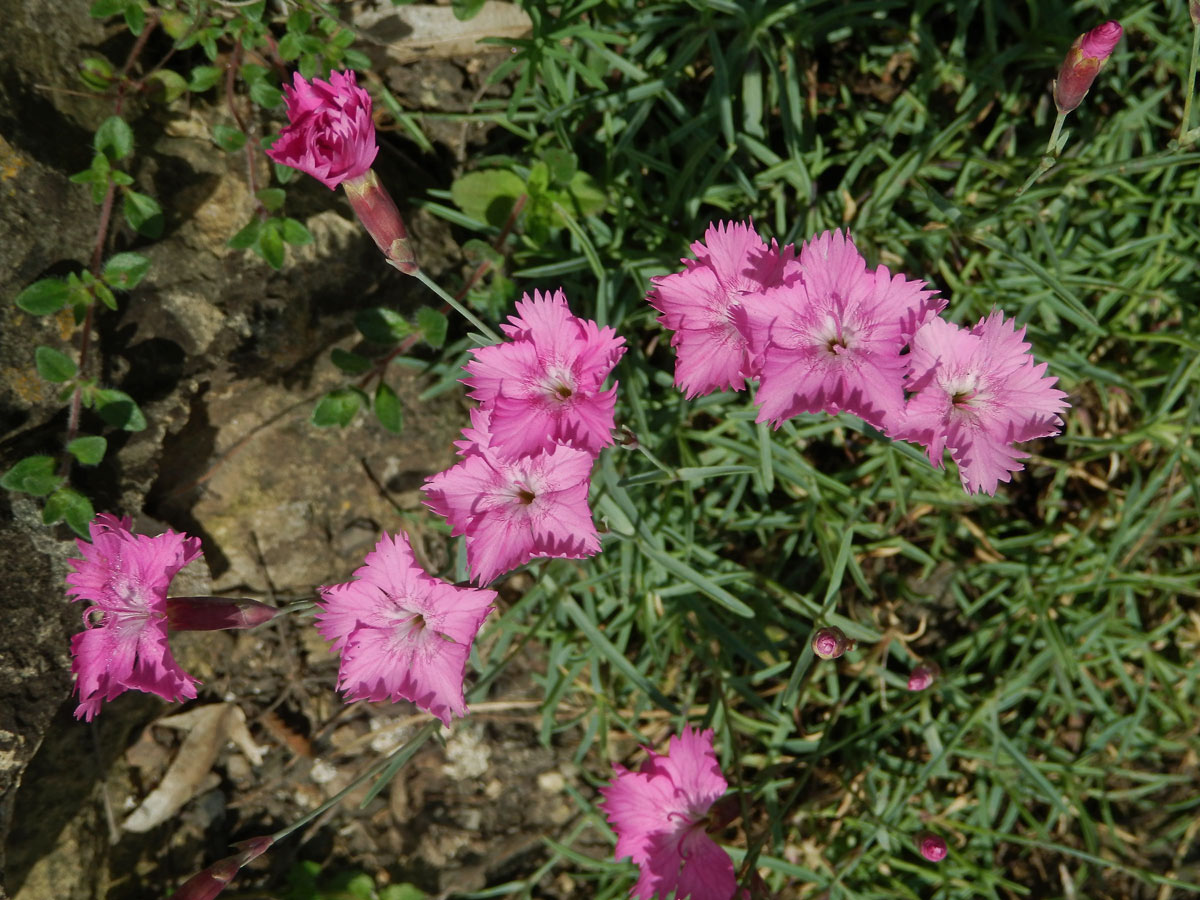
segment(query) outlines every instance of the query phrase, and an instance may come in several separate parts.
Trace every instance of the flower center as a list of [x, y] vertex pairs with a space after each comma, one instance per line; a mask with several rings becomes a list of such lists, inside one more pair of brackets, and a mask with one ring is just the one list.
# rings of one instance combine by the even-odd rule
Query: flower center
[[522, 505], [527, 506], [533, 503], [537, 496], [531, 491], [526, 488], [519, 488], [517, 492], [517, 501]]

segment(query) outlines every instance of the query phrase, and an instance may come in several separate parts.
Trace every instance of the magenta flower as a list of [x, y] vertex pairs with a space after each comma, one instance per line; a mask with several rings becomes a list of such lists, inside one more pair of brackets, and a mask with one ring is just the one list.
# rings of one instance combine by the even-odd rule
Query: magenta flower
[[855, 642], [847, 638], [843, 631], [836, 627], [823, 627], [813, 634], [810, 644], [815, 655], [819, 658], [829, 660], [839, 658], [850, 650], [854, 649]]
[[918, 836], [917, 840], [921, 855], [930, 862], [939, 862], [947, 856], [948, 850], [947, 844], [942, 837], [928, 832], [924, 832]]
[[1070, 47], [1054, 83], [1053, 94], [1059, 114], [1064, 114], [1078, 107], [1088, 92], [1098, 73], [1113, 51], [1123, 32], [1121, 25], [1115, 21], [1109, 21], [1078, 37]]
[[738, 887], [731, 858], [709, 835], [710, 808], [728, 789], [714, 753], [712, 729], [700, 732], [686, 725], [681, 735], [670, 739], [667, 755], [659, 755], [647, 749], [648, 759], [637, 773], [614, 764], [615, 777], [609, 786], [600, 789], [605, 814], [617, 835], [616, 858], [631, 857], [641, 872], [630, 896], [644, 900], [672, 895], [693, 900], [731, 900]]
[[310, 84], [298, 72], [294, 74], [292, 87], [284, 86], [289, 123], [266, 153], [273, 161], [306, 172], [333, 190], [344, 181], [359, 179], [368, 172], [378, 151], [371, 111], [371, 98], [367, 92], [357, 86], [355, 73], [333, 71], [328, 82], [315, 77]]
[[463, 691], [465, 667], [472, 643], [497, 594], [493, 591], [458, 587], [430, 576], [416, 562], [407, 536], [401, 531], [394, 538], [384, 534], [355, 574], [356, 581], [321, 588], [317, 629], [341, 655], [338, 686], [348, 700], [409, 700], [449, 725], [452, 715], [461, 717], [467, 714]]
[[734, 315], [744, 305], [761, 304], [761, 291], [784, 282], [794, 250], [789, 246], [782, 251], [775, 245], [768, 246], [747, 223], [723, 222], [709, 225], [703, 240], [691, 245], [696, 259], [683, 259], [684, 271], [651, 279], [654, 287], [647, 299], [661, 314], [658, 321], [673, 332], [671, 343], [677, 354], [675, 385], [690, 398], [717, 390], [743, 390], [746, 378], [758, 376], [757, 363], [750, 354], [747, 338]]
[[962, 484], [967, 492], [994, 494], [999, 481], [1009, 482], [1011, 472], [1020, 471], [1028, 454], [1016, 449], [1016, 443], [1059, 434], [1063, 423], [1060, 415], [1068, 406], [1065, 393], [1054, 388], [1057, 378], [1045, 375], [1047, 364], [1035, 364], [1022, 330], [997, 310], [969, 330], [939, 319], [931, 320], [912, 337], [907, 389], [912, 392], [901, 424], [892, 435], [924, 445], [933, 464], [940, 467], [946, 448], [959, 467]]
[[76, 688], [80, 701], [74, 716], [91, 721], [103, 701], [110, 701], [127, 689], [157, 694], [168, 702], [196, 697], [196, 683], [174, 660], [168, 642], [167, 590], [172, 579], [184, 566], [201, 555], [200, 540], [170, 530], [156, 537], [132, 534], [131, 520], [101, 513], [88, 525], [92, 543], [76, 540], [83, 558], [67, 560], [75, 570], [66, 576], [68, 598], [92, 601], [82, 616], [86, 629], [72, 638], [72, 671], [77, 675]]
[[533, 456], [505, 460], [496, 450], [486, 431], [487, 416], [473, 416], [474, 429], [464, 431], [465, 440], [456, 444], [464, 458], [452, 468], [426, 479], [427, 506], [447, 519], [455, 536], [465, 535], [468, 562], [474, 579], [480, 585], [534, 558], [583, 558], [599, 552], [600, 543], [587, 503], [593, 457], [588, 452], [561, 445]]
[[917, 665], [911, 672], [907, 684], [907, 690], [915, 692], [924, 691], [930, 687], [936, 679], [939, 673], [939, 669], [935, 662], [927, 662]]
[[848, 235], [829, 231], [803, 245], [799, 257], [799, 277], [764, 292], [762, 300], [739, 311], [752, 351], [762, 355], [761, 380], [758, 393], [759, 421], [772, 421], [775, 425], [802, 412], [853, 413], [878, 429], [886, 429], [903, 413], [905, 361], [900, 352], [917, 328], [946, 304], [921, 282], [891, 275], [884, 265], [871, 272]]
[[467, 364], [469, 394], [491, 412], [492, 447], [504, 457], [529, 456], [562, 443], [595, 455], [611, 443], [617, 385], [602, 391], [602, 385], [625, 351], [624, 340], [611, 328], [572, 316], [561, 288], [553, 294], [528, 294], [516, 304], [518, 313], [502, 328], [512, 341], [472, 350], [474, 360]]

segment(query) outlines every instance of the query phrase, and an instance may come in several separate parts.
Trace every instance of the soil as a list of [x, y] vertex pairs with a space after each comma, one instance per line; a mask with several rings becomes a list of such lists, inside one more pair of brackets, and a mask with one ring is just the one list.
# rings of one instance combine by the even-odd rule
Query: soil
[[[432, 295], [384, 265], [341, 196], [306, 178], [289, 187], [287, 213], [308, 225], [315, 243], [290, 250], [281, 271], [225, 243], [254, 213], [244, 153], [223, 154], [206, 137], [224, 110], [182, 100], [163, 108], [135, 99], [126, 114], [136, 133], [136, 188], [159, 198], [167, 214], [163, 238], [150, 242], [116, 222], [105, 251], [137, 250], [153, 262], [145, 282], [98, 318], [94, 375], [135, 397], [150, 425], [137, 433], [107, 431], [110, 452], [100, 467], [80, 471], [79, 484], [100, 510], [132, 515], [136, 530], [155, 534], [169, 527], [202, 537], [205, 556], [177, 578], [173, 593], [237, 595], [276, 603], [311, 597], [317, 585], [346, 580], [384, 529], [406, 528], [428, 564], [443, 564], [450, 548], [418, 501], [421, 479], [448, 464], [466, 407], [453, 391], [423, 402], [431, 378], [418, 369], [393, 366], [388, 378], [403, 402], [406, 427], [398, 438], [364, 415], [346, 430], [316, 429], [308, 420], [316, 397], [346, 380], [329, 361], [330, 349], [355, 347], [354, 312], [384, 305], [411, 317]], [[22, 900], [165, 897], [186, 877], [231, 852], [230, 842], [272, 832], [313, 810], [429, 718], [405, 704], [344, 704], [334, 690], [337, 662], [307, 620], [288, 617], [251, 632], [174, 634], [172, 648], [186, 670], [204, 682], [197, 699], [183, 707], [130, 691], [107, 705], [90, 726], [75, 720], [68, 646], [81, 612], [63, 599], [63, 578], [76, 547], [68, 528], [42, 526], [39, 503], [21, 494], [0, 496], [0, 800], [0, 892]], [[472, 715], [426, 744], [382, 793], [361, 807], [354, 795], [246, 867], [236, 887], [281, 889], [305, 859], [329, 873], [365, 872], [378, 885], [407, 881], [434, 895], [474, 890], [528, 876], [549, 858], [543, 841], [579, 824], [569, 789], [583, 781], [566, 746], [539, 741], [535, 648], [498, 681]], [[32, 453], [56, 453], [67, 425], [62, 403], [33, 370], [33, 349], [43, 343], [75, 354], [80, 337], [68, 317], [33, 318], [10, 302], [24, 285], [87, 266], [99, 215], [85, 188], [67, 180], [90, 163], [92, 130], [112, 112], [112, 100], [80, 90], [75, 65], [84, 56], [105, 55], [119, 65], [129, 47], [128, 32], [93, 21], [68, 0], [0, 0], [6, 32], [0, 75], [0, 469]], [[464, 269], [456, 237], [444, 222], [408, 209], [408, 198], [449, 183], [468, 150], [489, 139], [484, 132], [430, 120], [437, 154], [425, 154], [398, 135], [385, 135], [376, 168], [407, 216], [428, 272], [453, 282]], [[376, 70], [408, 109], [465, 109], [481, 92], [494, 59], [478, 56], [378, 63]], [[164, 784], [183, 791], [183, 808], [147, 831], [130, 831], [131, 813]], [[571, 877], [552, 868], [538, 883], [534, 896], [573, 896]], [[184, 778], [171, 764], [200, 751], [214, 759]], [[266, 183], [269, 168], [259, 157], [258, 182]]]

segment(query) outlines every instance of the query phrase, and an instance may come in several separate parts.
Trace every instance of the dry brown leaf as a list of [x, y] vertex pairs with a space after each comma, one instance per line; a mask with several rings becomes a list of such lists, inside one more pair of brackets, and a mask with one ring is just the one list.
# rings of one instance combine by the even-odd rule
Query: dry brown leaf
[[122, 827], [128, 832], [144, 833], [172, 817], [193, 797], [202, 790], [221, 749], [227, 740], [233, 740], [252, 762], [261, 762], [261, 753], [254, 744], [246, 727], [245, 717], [240, 707], [232, 703], [202, 706], [181, 714], [160, 720], [157, 724], [187, 730], [187, 736], [159, 784], [125, 820]]

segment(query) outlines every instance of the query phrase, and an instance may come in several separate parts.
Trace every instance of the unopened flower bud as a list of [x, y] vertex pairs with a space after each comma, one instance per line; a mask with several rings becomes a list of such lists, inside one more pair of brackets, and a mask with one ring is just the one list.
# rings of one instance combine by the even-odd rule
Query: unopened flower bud
[[248, 599], [213, 597], [170, 597], [166, 601], [169, 628], [176, 631], [198, 631], [253, 628], [274, 618], [280, 612], [277, 608], [260, 602]]
[[939, 862], [945, 858], [948, 852], [947, 845], [943, 837], [927, 832], [918, 835], [918, 845], [921, 855], [930, 862]]
[[823, 659], [835, 659], [840, 657], [846, 652], [854, 647], [854, 642], [847, 638], [840, 628], [834, 627], [823, 627], [813, 634], [811, 643], [812, 649], [815, 655]]
[[1196, 27], [1200, 27], [1200, 0], [1189, 0], [1189, 15], [1194, 26]]
[[907, 686], [908, 691], [924, 691], [935, 681], [939, 673], [937, 665], [931, 662], [924, 662], [915, 667], [910, 674]]
[[1096, 76], [1114, 49], [1122, 34], [1122, 26], [1115, 21], [1109, 21], [1095, 28], [1076, 39], [1069, 50], [1054, 83], [1054, 98], [1058, 111], [1064, 114], [1077, 108], [1088, 92]]
[[368, 169], [364, 175], [342, 182], [342, 186], [357, 216], [391, 265], [403, 273], [411, 275], [418, 271], [417, 259], [404, 223], [394, 202], [372, 169]]
[[228, 886], [241, 867], [267, 850], [273, 844], [273, 838], [265, 836], [248, 840], [235, 845], [243, 849], [238, 854], [222, 859], [195, 875], [186, 882], [171, 896], [170, 900], [213, 900]]

